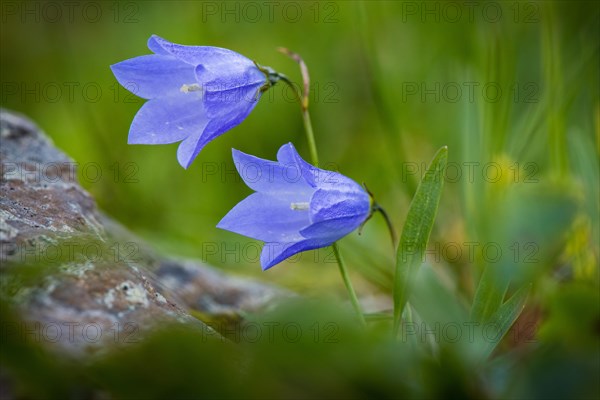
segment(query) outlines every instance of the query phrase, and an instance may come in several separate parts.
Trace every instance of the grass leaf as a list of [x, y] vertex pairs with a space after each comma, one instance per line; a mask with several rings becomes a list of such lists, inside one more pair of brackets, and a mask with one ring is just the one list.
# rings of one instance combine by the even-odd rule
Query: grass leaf
[[418, 187], [411, 203], [403, 229], [397, 253], [396, 266], [394, 280], [394, 337], [397, 334], [401, 319], [402, 313], [408, 299], [411, 282], [423, 260], [426, 247], [433, 225], [442, 191], [444, 179], [444, 173], [447, 162], [447, 147], [443, 146], [436, 154]]
[[486, 334], [486, 344], [482, 355], [484, 359], [490, 355], [505, 335], [524, 309], [531, 285], [526, 285], [518, 290], [512, 297], [500, 306], [496, 312], [491, 318], [489, 322], [486, 326], [489, 325], [494, 327], [495, 334], [492, 339], [489, 339], [489, 335]]

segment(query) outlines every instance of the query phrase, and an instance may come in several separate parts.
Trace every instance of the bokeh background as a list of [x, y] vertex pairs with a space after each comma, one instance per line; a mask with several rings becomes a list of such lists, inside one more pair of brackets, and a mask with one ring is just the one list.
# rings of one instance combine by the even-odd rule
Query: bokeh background
[[[227, 47], [300, 81], [298, 66], [275, 50], [282, 45], [304, 56], [312, 79], [311, 114], [323, 167], [337, 170], [359, 182], [365, 182], [391, 216], [395, 229], [400, 230], [417, 183], [436, 150], [445, 144], [449, 149], [447, 180], [430, 244], [428, 262], [459, 304], [470, 304], [482, 268], [497, 257], [481, 250], [490, 242], [501, 249], [505, 278], [521, 284], [534, 283], [529, 308], [540, 334], [568, 349], [563, 353], [550, 352], [552, 373], [540, 367], [547, 359], [536, 359], [531, 374], [540, 379], [530, 386], [524, 382], [506, 386], [501, 375], [489, 391], [498, 394], [508, 387], [518, 394], [568, 394], [577, 387], [587, 396], [597, 390], [598, 365], [588, 357], [597, 355], [600, 318], [598, 293], [600, 85], [600, 9], [597, 2], [518, 1], [514, 2], [290, 1], [266, 2], [160, 1], [31, 2], [3, 1], [0, 45], [1, 105], [33, 118], [79, 166], [80, 179], [106, 213], [165, 253], [196, 258], [235, 274], [250, 275], [305, 293], [331, 293], [346, 296], [330, 249], [308, 252], [267, 272], [260, 272], [259, 257], [260, 243], [214, 228], [227, 211], [251, 192], [234, 172], [231, 148], [272, 160], [281, 145], [292, 141], [302, 155], [309, 159], [299, 108], [285, 85], [274, 86], [261, 100], [250, 116], [239, 126], [208, 145], [187, 171], [176, 163], [176, 144], [161, 146], [126, 145], [129, 125], [143, 102], [118, 85], [108, 66], [149, 52], [145, 43], [152, 33], [181, 44]], [[384, 222], [376, 215], [359, 235], [354, 233], [339, 243], [360, 293], [382, 308], [389, 307], [394, 255]], [[575, 365], [581, 367], [582, 374], [566, 373]], [[476, 243], [477, 251], [470, 253], [468, 243]], [[553, 392], [560, 381], [565, 392]]]

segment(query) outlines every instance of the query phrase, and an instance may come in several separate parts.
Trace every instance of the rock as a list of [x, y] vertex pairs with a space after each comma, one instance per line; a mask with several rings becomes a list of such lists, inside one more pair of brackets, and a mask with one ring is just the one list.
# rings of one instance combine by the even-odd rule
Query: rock
[[186, 305], [194, 309], [210, 315], [221, 315], [236, 314], [239, 310], [248, 311], [254, 311], [259, 310], [272, 303], [275, 298], [292, 295], [284, 291], [242, 278], [228, 276], [216, 270], [208, 268], [200, 268], [196, 262], [188, 260], [179, 260], [173, 259], [163, 261], [156, 272], [160, 281], [168, 288], [177, 293]]
[[0, 223], [1, 298], [14, 308], [23, 322], [6, 328], [11, 332], [51, 344], [54, 348], [75, 356], [141, 340], [158, 326], [176, 322], [199, 330], [212, 329], [191, 315], [191, 309], [210, 316], [260, 310], [271, 303], [273, 298], [288, 295], [284, 290], [241, 278], [228, 276], [206, 265], [193, 261], [161, 257], [141, 240], [98, 210], [93, 199], [78, 183], [74, 162], [54, 146], [48, 137], [24, 117], [6, 110], [0, 110], [0, 170], [1, 174]]

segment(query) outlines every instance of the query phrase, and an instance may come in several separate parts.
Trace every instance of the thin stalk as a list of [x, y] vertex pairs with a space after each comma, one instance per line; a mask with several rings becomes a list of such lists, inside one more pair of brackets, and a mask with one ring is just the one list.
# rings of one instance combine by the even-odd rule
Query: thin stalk
[[378, 211], [381, 213], [386, 223], [391, 238], [392, 244], [395, 247], [397, 240], [396, 234], [392, 224], [389, 216], [387, 213], [379, 204], [375, 203], [373, 207], [373, 212]]
[[[310, 116], [308, 109], [309, 101], [308, 92], [306, 92], [307, 88], [305, 84], [305, 93], [300, 94], [297, 87], [291, 82], [287, 76], [280, 74], [280, 79], [288, 85], [294, 92], [300, 104], [303, 122], [311, 156], [311, 160], [314, 165], [318, 167], [319, 162], [318, 159], [318, 153]], [[309, 79], [306, 72], [306, 78], [303, 73], [303, 79]]]
[[311, 156], [312, 162], [317, 168], [319, 164], [318, 155], [315, 138], [314, 137], [310, 115], [307, 109], [302, 111], [302, 115], [307, 139]]
[[333, 243], [332, 248], [338, 264], [341, 275], [347, 290], [353, 307], [359, 318], [361, 325], [366, 326], [366, 322], [360, 305], [352, 284], [350, 280], [349, 275], [344, 262], [337, 243]]

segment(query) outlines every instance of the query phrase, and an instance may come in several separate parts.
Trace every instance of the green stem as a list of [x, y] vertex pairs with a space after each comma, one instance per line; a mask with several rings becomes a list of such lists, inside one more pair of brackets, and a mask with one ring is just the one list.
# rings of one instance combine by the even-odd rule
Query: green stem
[[340, 271], [343, 280], [347, 290], [352, 304], [359, 318], [360, 322], [362, 326], [366, 326], [366, 322], [361, 308], [357, 297], [351, 282], [344, 262], [337, 243], [333, 243], [332, 246]]
[[310, 116], [308, 109], [308, 94], [302, 95], [298, 90], [294, 84], [290, 81], [288, 77], [282, 74], [279, 74], [279, 78], [284, 82], [292, 89], [296, 96], [300, 104], [304, 126], [311, 156], [311, 160], [312, 164], [318, 167], [319, 162], [318, 159], [318, 153]]
[[[309, 86], [310, 81], [307, 68], [304, 62], [298, 54], [292, 52], [287, 49], [281, 48], [278, 50], [295, 60], [300, 65], [303, 81], [303, 89], [301, 93], [286, 75], [279, 74], [279, 78], [289, 86], [293, 90], [296, 95], [301, 107], [303, 122], [311, 156], [311, 160], [314, 166], [318, 167], [319, 163], [317, 148], [308, 107], [309, 103]], [[334, 241], [332, 248], [339, 267], [340, 272], [352, 304], [358, 316], [360, 322], [362, 326], [366, 326], [366, 322], [356, 294], [353, 287], [338, 245]]]
[[319, 163], [318, 154], [311, 121], [310, 115], [308, 109], [302, 110], [302, 114], [305, 130], [311, 156], [312, 162], [317, 168]]

